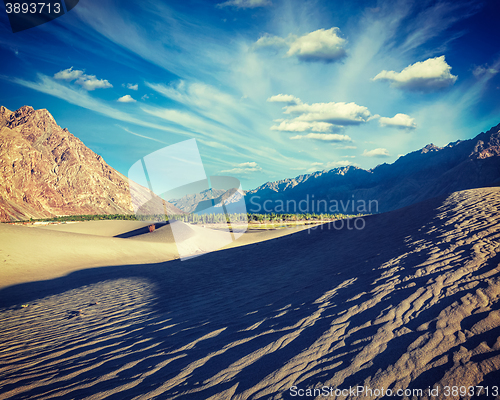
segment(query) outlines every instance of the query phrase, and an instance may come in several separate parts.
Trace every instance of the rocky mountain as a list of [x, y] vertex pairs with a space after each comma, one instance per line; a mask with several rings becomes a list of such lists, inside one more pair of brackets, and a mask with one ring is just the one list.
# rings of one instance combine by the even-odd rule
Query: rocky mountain
[[[0, 221], [10, 221], [34, 218], [47, 218], [59, 215], [104, 214], [129, 214], [134, 212], [131, 201], [130, 188], [135, 198], [145, 200], [151, 198], [149, 190], [132, 182], [129, 189], [129, 179], [109, 166], [102, 158], [87, 147], [66, 129], [62, 129], [46, 109], [35, 110], [27, 105], [13, 112], [2, 106], [0, 110]], [[172, 214], [181, 212], [172, 205], [165, 202], [165, 206]]]
[[451, 143], [443, 148], [430, 144], [419, 150], [401, 157], [392, 164], [382, 164], [370, 170], [365, 170], [352, 166], [338, 168], [327, 171], [320, 171], [290, 179], [267, 183], [253, 190], [246, 192], [247, 211], [256, 213], [273, 212], [289, 213], [293, 212], [364, 213], [383, 212], [400, 208], [427, 199], [456, 191], [489, 186], [500, 185], [500, 124], [487, 131], [480, 134], [473, 139]]

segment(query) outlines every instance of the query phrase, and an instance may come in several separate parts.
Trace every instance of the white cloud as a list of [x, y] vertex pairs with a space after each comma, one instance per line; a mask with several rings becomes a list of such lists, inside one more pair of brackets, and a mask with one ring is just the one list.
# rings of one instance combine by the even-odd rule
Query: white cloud
[[253, 47], [288, 47], [286, 54], [287, 57], [295, 56], [302, 61], [315, 61], [332, 62], [340, 60], [346, 56], [346, 49], [345, 51], [346, 40], [339, 36], [340, 28], [334, 27], [327, 30], [321, 29], [308, 33], [300, 37], [291, 34], [286, 38], [267, 34], [258, 39], [255, 43]]
[[306, 61], [323, 61], [330, 62], [339, 60], [347, 55], [344, 48], [346, 40], [338, 36], [340, 29], [335, 27], [327, 30], [323, 29], [316, 30], [296, 39], [291, 45], [287, 53], [288, 56], [296, 56], [300, 59]]
[[479, 77], [486, 74], [493, 75], [497, 74], [499, 72], [498, 69], [494, 68], [495, 67], [490, 67], [486, 64], [482, 66], [476, 66], [472, 72], [475, 77]]
[[381, 158], [390, 157], [390, 154], [389, 154], [387, 149], [383, 148], [375, 148], [377, 149], [369, 150], [369, 151], [365, 149], [363, 153], [362, 152], [362, 156], [368, 157], [372, 157]]
[[149, 95], [146, 94], [142, 96], [141, 99], [144, 100], [149, 99]]
[[226, 173], [243, 174], [254, 172], [262, 171], [262, 168], [255, 162], [243, 162], [245, 163], [236, 164], [234, 168], [228, 170], [224, 170], [220, 172], [222, 173]]
[[75, 83], [81, 85], [85, 90], [92, 91], [96, 89], [105, 88], [109, 88], [114, 87], [108, 81], [108, 80], [101, 79], [97, 79], [95, 75], [88, 75], [84, 74], [77, 79]]
[[217, 4], [216, 6], [220, 8], [230, 6], [238, 8], [252, 8], [270, 6], [272, 3], [268, 0], [228, 0], [228, 1], [221, 3]]
[[131, 90], [135, 90], [136, 92], [138, 89], [138, 84], [135, 84], [127, 83], [126, 87]]
[[381, 117], [379, 121], [381, 127], [393, 127], [401, 129], [415, 129], [417, 126], [415, 122], [415, 119], [406, 114], [398, 113], [393, 118]]
[[[368, 122], [373, 117], [367, 108], [353, 103], [331, 103], [314, 103], [310, 105], [301, 103], [284, 107], [284, 113], [297, 115], [295, 118], [282, 120], [273, 120], [280, 123], [272, 126], [270, 129], [275, 131], [296, 132], [311, 132], [306, 135], [297, 135], [289, 138], [293, 140], [308, 139], [331, 142], [353, 141], [349, 136], [331, 132], [334, 131], [342, 131], [345, 125], [357, 125]], [[278, 101], [282, 102], [301, 101], [293, 96], [280, 94], [269, 98], [268, 101]]]
[[289, 44], [289, 40], [286, 39], [278, 36], [268, 35], [270, 34], [265, 34], [256, 41], [254, 45], [255, 48], [264, 47], [277, 47], [275, 48], [283, 47], [287, 47]]
[[357, 105], [353, 102], [349, 103], [339, 102], [340, 103], [331, 102], [329, 103], [319, 103], [294, 105], [286, 107], [284, 113], [287, 114], [301, 114], [294, 120], [301, 121], [320, 121], [342, 126], [345, 125], [357, 125], [367, 122], [371, 116], [370, 112], [366, 107]]
[[260, 168], [256, 162], [244, 162], [246, 163], [242, 163], [238, 164], [238, 167], [253, 168]]
[[413, 91], [432, 91], [447, 87], [454, 84], [458, 77], [451, 74], [451, 67], [445, 62], [445, 55], [440, 57], [430, 58], [422, 62], [417, 62], [408, 66], [400, 72], [390, 71], [384, 70], [375, 76], [372, 80], [383, 80], [390, 81], [392, 86], [403, 89]]
[[127, 103], [133, 103], [137, 101], [130, 96], [128, 94], [121, 97], [117, 100], [118, 102]]
[[68, 69], [60, 71], [54, 75], [54, 78], [58, 80], [64, 80], [69, 82], [76, 79], [75, 83], [81, 85], [85, 90], [92, 91], [99, 88], [109, 88], [114, 87], [106, 80], [98, 80], [95, 75], [90, 75], [84, 74], [84, 70], [73, 70], [73, 67], [68, 68]]
[[70, 68], [57, 72], [54, 76], [55, 79], [62, 80], [71, 81], [79, 78], [83, 75], [84, 71], [80, 70], [73, 70], [73, 67], [70, 67]]
[[310, 133], [306, 135], [297, 135], [290, 138], [291, 140], [310, 139], [321, 141], [336, 142], [351, 142], [352, 140], [348, 135], [332, 134]]
[[285, 120], [281, 121], [279, 125], [274, 125], [269, 129], [277, 131], [298, 132], [310, 131], [317, 132], [330, 132], [334, 126], [333, 124], [325, 122], [317, 122], [315, 121], [311, 122], [295, 120]]
[[280, 94], [272, 96], [266, 100], [269, 102], [278, 102], [285, 103], [289, 105], [298, 104], [302, 104], [302, 101], [298, 98], [292, 95]]

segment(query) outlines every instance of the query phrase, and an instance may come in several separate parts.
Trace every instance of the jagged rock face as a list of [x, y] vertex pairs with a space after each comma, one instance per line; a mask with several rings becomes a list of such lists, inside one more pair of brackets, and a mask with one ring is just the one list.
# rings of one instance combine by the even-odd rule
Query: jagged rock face
[[7, 125], [8, 122], [12, 113], [11, 111], [7, 109], [3, 106], [0, 106], [0, 129]]
[[[128, 179], [113, 169], [98, 155], [88, 148], [66, 129], [61, 129], [47, 109], [35, 110], [31, 107], [25, 106], [12, 113], [4, 107], [0, 107], [0, 220], [4, 221], [34, 218], [44, 218], [59, 215], [98, 214], [133, 214]], [[138, 197], [148, 198], [147, 189], [132, 183], [132, 189]], [[177, 211], [173, 206], [167, 203], [167, 208]]]

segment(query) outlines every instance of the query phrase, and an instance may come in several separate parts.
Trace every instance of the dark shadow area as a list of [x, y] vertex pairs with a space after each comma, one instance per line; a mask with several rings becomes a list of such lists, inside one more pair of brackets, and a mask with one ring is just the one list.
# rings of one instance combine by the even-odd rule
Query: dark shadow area
[[155, 222], [148, 226], [137, 229], [121, 234], [114, 236], [116, 238], [129, 238], [140, 235], [148, 233], [151, 233], [150, 226], [154, 226], [154, 229], [157, 229], [168, 224], [168, 222], [163, 222], [165, 223], [159, 222]]

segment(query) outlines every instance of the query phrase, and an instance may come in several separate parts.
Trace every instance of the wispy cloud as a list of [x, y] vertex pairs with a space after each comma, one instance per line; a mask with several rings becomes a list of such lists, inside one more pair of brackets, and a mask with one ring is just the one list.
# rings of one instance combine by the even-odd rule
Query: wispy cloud
[[[405, 34], [405, 39], [398, 49], [400, 52], [409, 52], [424, 45], [433, 39], [440, 36], [451, 27], [460, 21], [473, 15], [480, 10], [480, 5], [471, 1], [458, 2], [444, 1], [438, 1], [419, 12], [411, 19], [405, 17], [403, 28], [400, 32]], [[405, 8], [410, 12], [415, 12], [416, 5], [409, 2], [400, 1], [396, 3], [398, 8]], [[446, 41], [447, 44], [461, 36], [465, 32], [460, 32], [452, 35]], [[439, 50], [444, 51], [447, 49], [441, 45]]]
[[229, 128], [215, 120], [205, 117], [201, 114], [182, 110], [145, 106], [140, 109], [147, 114], [161, 119], [165, 121], [170, 125], [190, 136], [194, 137], [209, 147], [220, 149], [226, 151], [230, 151], [231, 156], [236, 156], [241, 157], [245, 155], [247, 146], [257, 146], [259, 143], [258, 139], [247, 140], [244, 144], [238, 139], [241, 137]]
[[188, 82], [180, 80], [168, 85], [151, 83], [147, 82], [145, 84], [154, 91], [182, 105], [192, 111], [191, 114], [211, 121], [211, 123], [226, 127], [231, 126], [234, 130], [235, 126], [245, 130], [249, 127], [241, 122], [240, 116], [245, 113], [245, 104], [233, 96], [205, 83], [197, 82]]
[[268, 98], [267, 101], [270, 102], [284, 103], [288, 105], [295, 105], [302, 104], [302, 101], [298, 98], [292, 95], [280, 94], [276, 95], [275, 95]]
[[220, 8], [226, 7], [245, 8], [251, 8], [264, 7], [272, 5], [271, 1], [269, 0], [228, 0], [228, 1], [221, 3], [217, 4], [216, 6]]
[[496, 68], [488, 66], [488, 64], [484, 65], [476, 66], [473, 70], [472, 72], [475, 77], [479, 77], [484, 75], [486, 74], [491, 75], [495, 75], [500, 71]]
[[128, 113], [122, 112], [111, 107], [104, 102], [92, 97], [85, 91], [78, 90], [59, 83], [47, 76], [42, 74], [37, 74], [38, 81], [29, 81], [18, 78], [12, 78], [11, 81], [22, 86], [62, 99], [70, 103], [96, 112], [114, 119], [164, 131], [175, 132], [175, 130], [164, 126], [148, 122], [132, 116]]
[[345, 135], [335, 134], [310, 133], [306, 135], [297, 135], [290, 138], [291, 140], [310, 139], [319, 141], [334, 142], [351, 142], [352, 140], [349, 136]]
[[253, 172], [258, 172], [262, 171], [262, 168], [255, 162], [246, 162], [238, 164], [233, 168], [225, 170], [222, 170], [221, 173], [242, 174], [247, 174]]
[[169, 143], [162, 141], [158, 139], [154, 138], [144, 135], [142, 135], [132, 131], [125, 127], [118, 125], [116, 125], [125, 131], [133, 135], [143, 138], [161, 143], [166, 144], [168, 145]]
[[273, 125], [270, 129], [275, 131], [298, 132], [310, 131], [315, 132], [331, 132], [334, 127], [334, 125], [330, 123], [314, 121], [310, 122], [297, 120], [285, 120], [281, 121], [279, 125]]
[[262, 36], [254, 43], [253, 48], [255, 49], [268, 47], [275, 48], [282, 48], [289, 47], [289, 43], [290, 43], [297, 37], [292, 35], [287, 38], [283, 38], [278, 36], [274, 36], [267, 33]]

